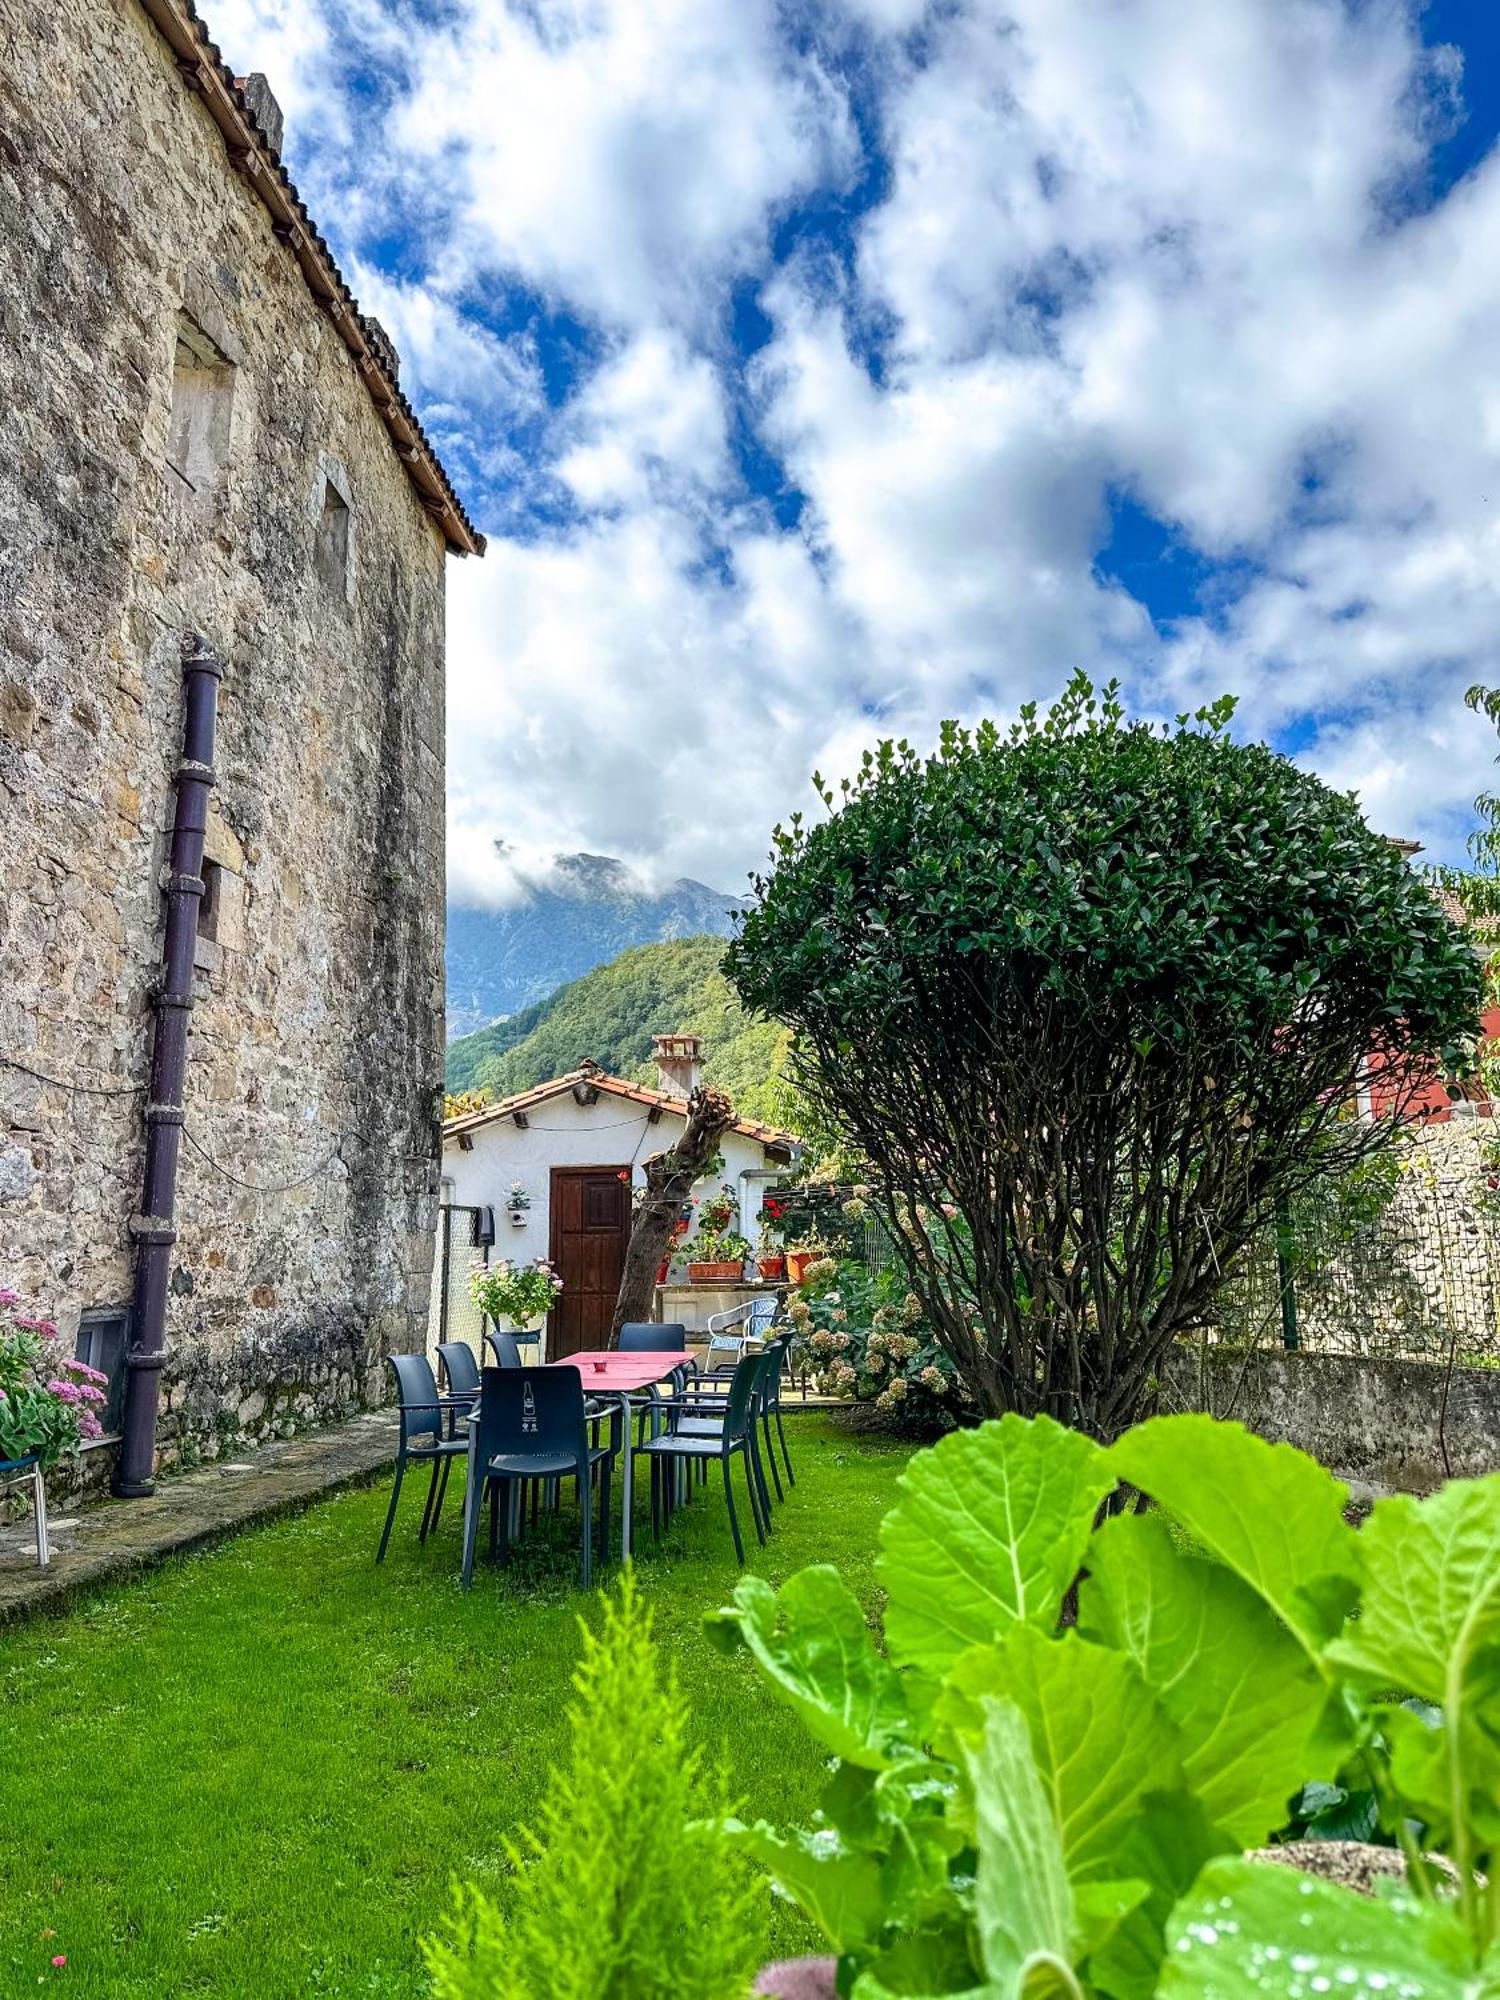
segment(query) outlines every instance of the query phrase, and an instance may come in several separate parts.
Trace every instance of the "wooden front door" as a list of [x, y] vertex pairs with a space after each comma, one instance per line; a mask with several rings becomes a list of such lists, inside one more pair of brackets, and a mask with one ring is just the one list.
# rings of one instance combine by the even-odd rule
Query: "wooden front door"
[[550, 1315], [548, 1355], [553, 1359], [581, 1350], [607, 1348], [631, 1228], [632, 1208], [628, 1169], [620, 1167], [553, 1168], [550, 1180], [550, 1259], [565, 1287]]

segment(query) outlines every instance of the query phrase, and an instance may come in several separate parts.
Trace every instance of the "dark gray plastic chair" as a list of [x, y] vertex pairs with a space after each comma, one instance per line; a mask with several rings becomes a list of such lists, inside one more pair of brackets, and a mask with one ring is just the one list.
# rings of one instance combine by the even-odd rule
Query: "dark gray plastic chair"
[[430, 1363], [421, 1355], [393, 1355], [387, 1358], [396, 1378], [399, 1403], [400, 1435], [392, 1494], [377, 1553], [377, 1564], [385, 1557], [406, 1469], [413, 1463], [431, 1464], [432, 1472], [418, 1539], [423, 1543], [434, 1523], [440, 1474], [445, 1476], [450, 1462], [468, 1452], [468, 1436], [444, 1436], [443, 1418], [456, 1405], [440, 1396]]
[[[672, 1481], [661, 1478], [662, 1469], [717, 1461], [721, 1462], [726, 1501], [737, 1558], [743, 1566], [744, 1552], [731, 1483], [731, 1462], [735, 1456], [743, 1457], [747, 1489], [758, 1540], [764, 1545], [767, 1533], [762, 1511], [769, 1512], [768, 1497], [763, 1503], [756, 1440], [757, 1390], [766, 1356], [745, 1356], [737, 1365], [726, 1395], [703, 1398], [682, 1396], [663, 1406], [669, 1429], [636, 1445], [636, 1454], [651, 1460], [652, 1532], [659, 1540], [663, 1518], [670, 1508]], [[695, 1425], [707, 1418], [711, 1427], [700, 1432]]]
[[679, 1351], [685, 1348], [687, 1331], [685, 1323], [625, 1323], [620, 1330], [617, 1345], [619, 1351]]
[[472, 1349], [466, 1341], [439, 1343], [436, 1350], [439, 1359], [440, 1385], [447, 1396], [456, 1400], [467, 1395], [473, 1402], [478, 1400], [481, 1388], [480, 1370]]
[[485, 1345], [492, 1352], [497, 1366], [509, 1369], [519, 1368], [524, 1365], [519, 1343], [515, 1335], [508, 1331], [486, 1333], [484, 1337]]
[[581, 1520], [581, 1579], [584, 1590], [591, 1586], [593, 1559], [592, 1485], [595, 1466], [600, 1467], [599, 1550], [601, 1560], [607, 1557], [612, 1448], [589, 1443], [582, 1379], [576, 1368], [485, 1368], [475, 1446], [474, 1495], [465, 1530], [462, 1582], [466, 1589], [471, 1582], [479, 1518], [486, 1495], [490, 1498], [491, 1542], [503, 1562], [509, 1555], [512, 1486], [529, 1482], [576, 1478]]

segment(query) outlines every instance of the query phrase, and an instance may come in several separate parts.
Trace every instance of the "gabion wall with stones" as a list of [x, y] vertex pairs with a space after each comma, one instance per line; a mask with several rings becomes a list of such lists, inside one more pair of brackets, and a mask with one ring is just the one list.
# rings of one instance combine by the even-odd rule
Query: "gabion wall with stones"
[[181, 737], [180, 637], [201, 629], [224, 662], [205, 916], [192, 1021], [160, 1441], [167, 1459], [333, 1417], [383, 1395], [383, 1355], [424, 1344], [439, 1156], [443, 870], [443, 538], [418, 501], [353, 363], [152, 24], [134, 0], [0, 0], [0, 384], [7, 429], [0, 461], [0, 1056], [115, 1095], [78, 1095], [0, 1065], [0, 1276], [70, 1331], [84, 1312], [127, 1303], [132, 1280], [128, 1219], [139, 1206], [143, 1099], [161, 936], [160, 872]]
[[[1333, 1207], [1325, 1215], [1310, 1202], [1293, 1219], [1288, 1243], [1298, 1343], [1318, 1353], [1500, 1363], [1500, 1189], [1491, 1188], [1490, 1152], [1498, 1136], [1491, 1118], [1413, 1126], [1401, 1139], [1394, 1193], [1378, 1213], [1352, 1227]], [[1274, 1238], [1269, 1236], [1250, 1251], [1217, 1305], [1217, 1326], [1225, 1337], [1256, 1346], [1282, 1341], [1281, 1282]]]

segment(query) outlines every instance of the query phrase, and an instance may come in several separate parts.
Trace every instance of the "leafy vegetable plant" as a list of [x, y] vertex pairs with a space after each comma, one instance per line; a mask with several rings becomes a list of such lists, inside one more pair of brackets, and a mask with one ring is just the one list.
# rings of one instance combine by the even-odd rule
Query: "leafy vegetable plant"
[[[1227, 2000], [1362, 1992], [1394, 1998], [1500, 1993], [1500, 1476], [1450, 1485], [1428, 1500], [1381, 1500], [1360, 1533], [1344, 1520], [1345, 1489], [1309, 1457], [1205, 1416], [1153, 1418], [1105, 1448], [1048, 1420], [1011, 1417], [952, 1435], [912, 1461], [881, 1534], [885, 1651], [832, 1568], [805, 1569], [780, 1589], [747, 1577], [709, 1626], [720, 1645], [749, 1647], [761, 1672], [833, 1756], [817, 1825], [795, 1831], [731, 1822], [731, 1832], [820, 1926], [839, 1958], [841, 1992], [866, 2000], [919, 1996]], [[1369, 1814], [1403, 1845], [1407, 1879], [1386, 1901], [1242, 1856], [1280, 1831], [1312, 1785], [1370, 1799]]]

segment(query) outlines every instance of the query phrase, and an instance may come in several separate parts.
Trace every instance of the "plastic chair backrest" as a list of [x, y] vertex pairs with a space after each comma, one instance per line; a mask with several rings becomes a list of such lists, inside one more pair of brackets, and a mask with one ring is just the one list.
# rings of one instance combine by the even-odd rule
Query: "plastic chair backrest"
[[618, 1351], [661, 1351], [676, 1352], [686, 1348], [686, 1330], [685, 1323], [627, 1323], [621, 1326], [618, 1341]]
[[398, 1354], [387, 1357], [396, 1377], [404, 1439], [439, 1434], [441, 1427], [438, 1391], [432, 1367], [424, 1355]]
[[763, 1369], [764, 1355], [744, 1356], [737, 1364], [725, 1400], [723, 1435], [729, 1439], [745, 1434], [752, 1424], [754, 1400]]
[[582, 1458], [586, 1452], [584, 1393], [581, 1374], [570, 1367], [486, 1368], [483, 1372], [478, 1435], [479, 1461], [484, 1466], [496, 1455], [545, 1454]]
[[467, 1342], [448, 1342], [439, 1344], [436, 1350], [440, 1359], [448, 1393], [452, 1395], [477, 1394], [480, 1388], [480, 1371], [473, 1352]]
[[518, 1369], [523, 1366], [519, 1345], [513, 1334], [504, 1331], [490, 1333], [485, 1336], [486, 1344], [493, 1351], [498, 1367], [508, 1370]]
[[793, 1332], [788, 1329], [767, 1339], [763, 1352], [768, 1365], [764, 1389], [768, 1401], [773, 1407], [779, 1404], [783, 1377], [789, 1363]]

